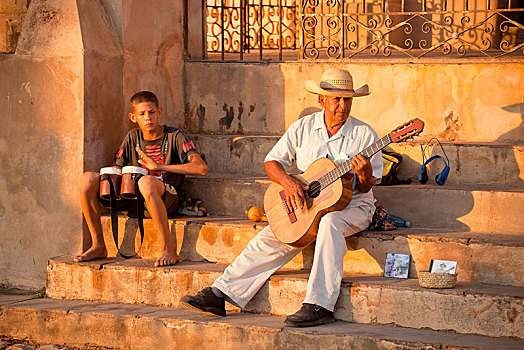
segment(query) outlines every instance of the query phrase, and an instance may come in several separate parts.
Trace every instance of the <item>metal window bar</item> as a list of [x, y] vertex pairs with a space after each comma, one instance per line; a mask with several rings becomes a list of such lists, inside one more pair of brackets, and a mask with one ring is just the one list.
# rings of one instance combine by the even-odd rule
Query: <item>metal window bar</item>
[[262, 33], [263, 25], [263, 0], [260, 0], [259, 3], [259, 28], [259, 55], [260, 53], [259, 59], [262, 60], [263, 56], [263, 31]]
[[278, 42], [279, 56], [279, 60], [282, 61], [282, 20], [283, 16], [282, 7], [282, 0], [279, 0], [279, 19], [280, 17], [279, 26], [279, 37]]
[[[248, 59], [262, 60], [266, 59], [266, 53], [272, 59], [282, 60], [285, 52], [296, 52], [299, 46], [298, 42], [297, 17], [297, 10], [298, 0], [206, 0], [206, 6], [207, 27], [206, 40], [206, 55], [219, 54], [220, 60], [224, 60], [229, 57], [236, 57], [241, 60]], [[256, 49], [256, 56], [249, 55], [252, 49]]]
[[225, 54], [225, 32], [224, 19], [225, 5], [225, 1], [221, 1], [221, 9], [220, 13], [221, 17], [221, 26], [220, 24], [221, 32], [221, 60], [224, 60]]
[[239, 12], [240, 12], [240, 24], [241, 22], [240, 29], [240, 60], [242, 61], [244, 58], [244, 42], [245, 34], [244, 32], [245, 28], [244, 24], [245, 20], [244, 18], [245, 14], [245, 0], [241, 0], [241, 8]]

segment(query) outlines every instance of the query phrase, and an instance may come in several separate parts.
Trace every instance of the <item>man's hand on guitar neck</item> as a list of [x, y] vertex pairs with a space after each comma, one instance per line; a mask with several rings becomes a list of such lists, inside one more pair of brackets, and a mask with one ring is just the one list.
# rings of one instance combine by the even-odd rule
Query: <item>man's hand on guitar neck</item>
[[286, 202], [290, 206], [292, 210], [300, 208], [301, 209], [303, 208], [305, 201], [305, 192], [310, 188], [298, 179], [288, 174], [280, 163], [276, 161], [269, 161], [265, 163], [265, 170], [271, 180], [277, 183], [283, 187]]
[[375, 183], [375, 179], [372, 175], [372, 168], [370, 160], [366, 158], [360, 154], [358, 154], [352, 158], [350, 165], [354, 173], [358, 175], [358, 179], [356, 187], [362, 193], [367, 193], [372, 187]]

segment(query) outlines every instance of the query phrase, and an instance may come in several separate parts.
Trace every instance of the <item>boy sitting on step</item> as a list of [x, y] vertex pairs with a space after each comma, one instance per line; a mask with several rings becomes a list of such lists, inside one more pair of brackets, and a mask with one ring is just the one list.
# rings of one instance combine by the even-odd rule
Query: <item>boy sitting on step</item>
[[[179, 260], [175, 245], [171, 239], [168, 216], [176, 213], [178, 206], [178, 200], [177, 191], [185, 175], [206, 175], [208, 171], [207, 165], [197, 151], [192, 141], [188, 141], [179, 129], [158, 124], [163, 112], [155, 95], [148, 91], [141, 91], [132, 96], [130, 103], [131, 114], [128, 115], [132, 122], [138, 124], [138, 128], [131, 130], [124, 139], [115, 156], [114, 166], [121, 167], [128, 165], [141, 166], [148, 170], [148, 174], [138, 179], [138, 188], [144, 199], [146, 207], [156, 227], [160, 233], [161, 244], [163, 253], [155, 262], [155, 266], [166, 266], [176, 264]], [[107, 250], [104, 242], [101, 221], [101, 204], [108, 205], [99, 196], [99, 174], [94, 172], [84, 172], [79, 187], [82, 210], [88, 226], [92, 240], [92, 246], [85, 252], [74, 257], [74, 261], [83, 262], [107, 257]], [[136, 201], [122, 199], [118, 201], [119, 209], [127, 208], [131, 205], [136, 205]]]

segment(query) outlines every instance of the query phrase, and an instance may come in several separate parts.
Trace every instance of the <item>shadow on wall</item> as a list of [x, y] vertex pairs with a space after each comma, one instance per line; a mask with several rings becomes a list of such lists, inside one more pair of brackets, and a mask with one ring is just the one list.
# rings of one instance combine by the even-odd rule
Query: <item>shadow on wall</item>
[[304, 117], [308, 115], [322, 111], [322, 108], [318, 107], [307, 107], [309, 108], [305, 108], [300, 114], [300, 118]]
[[[44, 273], [48, 256], [60, 254], [66, 248], [63, 240], [59, 240], [55, 231], [60, 231], [64, 224], [59, 218], [63, 215], [74, 216], [73, 210], [62, 199], [60, 193], [64, 190], [58, 172], [64, 152], [62, 145], [53, 133], [36, 129], [25, 133], [22, 128], [8, 127], [9, 135], [0, 133], [0, 163], [4, 165], [3, 175], [0, 179], [0, 236], [2, 243], [0, 250], [0, 264], [4, 267], [0, 280], [0, 286], [37, 290], [41, 284], [39, 278]], [[27, 123], [35, 125], [33, 116], [27, 116], [34, 121]], [[35, 249], [45, 253], [41, 254], [36, 253]], [[25, 120], [16, 118], [18, 123]], [[13, 129], [22, 131], [13, 133]], [[21, 258], [26, 263], [20, 264]]]
[[521, 115], [521, 124], [516, 128], [498, 137], [496, 141], [500, 142], [504, 142], [520, 144], [524, 143], [524, 97], [523, 102], [515, 104], [501, 107], [502, 109], [508, 112], [512, 113], [516, 113]]
[[[521, 122], [518, 127], [498, 137], [496, 141], [501, 142], [505, 142], [519, 146], [521, 147], [512, 155], [508, 154], [506, 160], [506, 168], [513, 169], [518, 169], [520, 173], [511, 174], [507, 174], [508, 176], [507, 181], [521, 189], [524, 185], [524, 171], [522, 161], [524, 157], [522, 154], [524, 151], [524, 97], [522, 103], [505, 106], [502, 107], [503, 110], [513, 113], [520, 113], [521, 117]], [[516, 159], [516, 155], [519, 155], [521, 159], [521, 163]]]

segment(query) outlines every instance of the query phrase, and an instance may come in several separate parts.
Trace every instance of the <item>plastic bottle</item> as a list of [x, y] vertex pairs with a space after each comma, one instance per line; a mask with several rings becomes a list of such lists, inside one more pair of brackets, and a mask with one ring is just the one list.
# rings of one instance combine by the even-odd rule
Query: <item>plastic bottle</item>
[[411, 222], [409, 221], [407, 221], [395, 215], [389, 214], [387, 214], [386, 219], [395, 222], [398, 226], [399, 227], [403, 227], [410, 228], [411, 226]]

